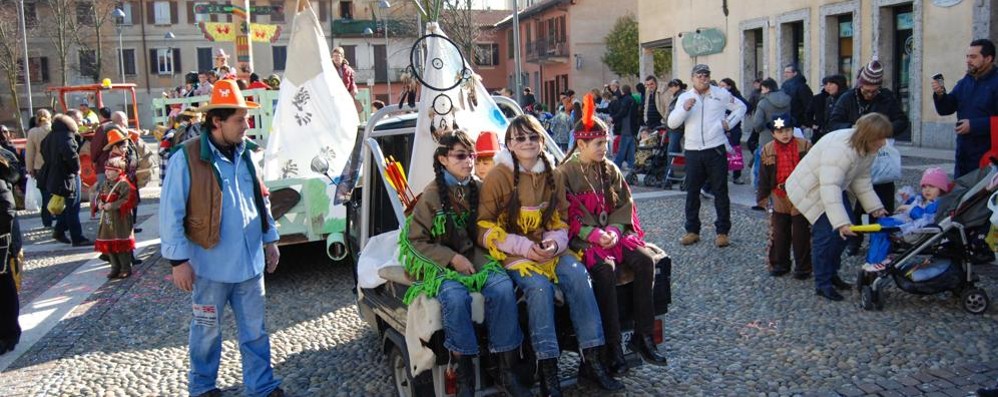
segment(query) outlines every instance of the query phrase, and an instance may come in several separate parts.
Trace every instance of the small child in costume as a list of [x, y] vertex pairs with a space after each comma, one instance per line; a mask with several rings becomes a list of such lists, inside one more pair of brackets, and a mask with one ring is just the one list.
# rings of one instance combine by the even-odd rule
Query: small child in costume
[[126, 166], [125, 161], [122, 157], [112, 157], [107, 162], [105, 168], [106, 180], [100, 188], [95, 206], [90, 207], [92, 215], [99, 213], [99, 219], [95, 250], [107, 255], [111, 264], [111, 272], [106, 275], [108, 279], [125, 278], [131, 276], [132, 252], [135, 247], [135, 241], [133, 233], [133, 223], [131, 212], [136, 204], [136, 189], [128, 179], [125, 173]]
[[[907, 198], [891, 217], [880, 218], [876, 222], [885, 227], [899, 227], [902, 235], [909, 234], [916, 229], [932, 224], [938, 211], [939, 204], [938, 199], [950, 190], [950, 181], [946, 172], [936, 166], [925, 170], [920, 182], [921, 194]], [[892, 249], [888, 232], [877, 232], [870, 235], [870, 244], [863, 270], [870, 272], [876, 272], [883, 271], [891, 263], [888, 256]]]
[[494, 166], [494, 157], [501, 149], [497, 133], [490, 131], [482, 131], [477, 138], [475, 145], [475, 152], [476, 156], [475, 163], [475, 174], [480, 180], [484, 180], [487, 174], [491, 171]]
[[756, 200], [759, 207], [765, 208], [772, 197], [773, 206], [770, 218], [770, 236], [767, 247], [768, 269], [772, 277], [779, 277], [791, 272], [791, 247], [796, 261], [794, 277], [802, 280], [808, 278], [812, 271], [810, 223], [791, 203], [784, 188], [786, 180], [809, 150], [811, 146], [810, 141], [795, 136], [795, 122], [788, 113], [774, 115], [767, 125], [774, 139], [761, 149], [759, 180]]

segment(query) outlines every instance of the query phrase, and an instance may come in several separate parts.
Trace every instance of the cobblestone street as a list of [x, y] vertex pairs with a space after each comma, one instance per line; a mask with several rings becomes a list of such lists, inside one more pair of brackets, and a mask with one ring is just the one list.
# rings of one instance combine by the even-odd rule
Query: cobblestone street
[[[744, 192], [734, 192], [732, 246], [723, 250], [713, 247], [713, 207], [710, 200], [703, 201], [704, 242], [690, 247], [678, 246], [682, 231], [683, 195], [661, 194], [642, 188], [645, 196], [638, 204], [648, 238], [673, 256], [673, 301], [666, 323], [667, 368], [645, 365], [623, 377], [629, 395], [709, 396], [782, 395], [903, 395], [964, 396], [981, 386], [993, 384], [998, 377], [998, 314], [995, 306], [979, 317], [965, 313], [949, 293], [924, 298], [889, 288], [884, 311], [862, 311], [857, 292], [846, 292], [846, 301], [834, 303], [814, 296], [813, 281], [769, 277], [764, 263], [767, 223], [764, 213], [747, 208]], [[141, 255], [145, 261], [130, 279], [103, 283], [26, 351], [16, 350], [21, 355], [0, 375], [0, 396], [186, 396], [187, 346], [190, 296], [172, 285], [168, 263], [158, 257], [158, 245], [149, 245]], [[284, 248], [279, 272], [267, 277], [267, 323], [271, 338], [274, 368], [286, 391], [295, 396], [386, 396], [394, 393], [388, 365], [378, 346], [376, 334], [357, 315], [350, 264], [328, 262], [318, 246]], [[80, 271], [95, 254], [55, 247], [47, 242], [36, 217], [27, 217], [24, 229], [34, 247], [29, 250], [22, 311], [68, 274]], [[233, 318], [227, 310], [219, 386], [226, 396], [241, 395], [242, 382]], [[981, 285], [991, 297], [998, 297], [998, 284], [993, 265], [985, 265]], [[906, 159], [905, 180], [911, 183], [932, 160]], [[851, 281], [862, 257], [848, 257], [841, 275]], [[572, 396], [599, 395], [585, 383], [568, 391]], [[563, 355], [563, 368], [574, 370], [578, 357], [572, 353]]]

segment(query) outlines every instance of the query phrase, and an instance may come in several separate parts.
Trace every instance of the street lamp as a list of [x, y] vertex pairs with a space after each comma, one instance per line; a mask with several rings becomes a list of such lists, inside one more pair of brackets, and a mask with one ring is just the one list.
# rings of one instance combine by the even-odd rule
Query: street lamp
[[[123, 25], [124, 19], [126, 16], [125, 12], [117, 6], [112, 12], [112, 16], [115, 18], [116, 30], [118, 36], [119, 66], [122, 84], [126, 82], [125, 77], [125, 73], [122, 41]], [[126, 91], [122, 90], [123, 101], [122, 106], [127, 113], [127, 105], [128, 99]]]
[[379, 0], [378, 7], [382, 12], [382, 19], [384, 22], [385, 39], [386, 65], [387, 76], [386, 77], [388, 96], [389, 103], [392, 99], [392, 96], [390, 68], [390, 58], [388, 34], [388, 10], [390, 9], [391, 5], [388, 0]]
[[[174, 69], [175, 65], [173, 57], [173, 53], [172, 42], [176, 37], [174, 33], [171, 31], [164, 34], [164, 39], [167, 40], [168, 46], [168, 50], [170, 62], [170, 70], [171, 72], [170, 81], [171, 86], [174, 80], [173, 74], [174, 75], [177, 73]], [[170, 87], [170, 91], [175, 91], [175, 87]]]

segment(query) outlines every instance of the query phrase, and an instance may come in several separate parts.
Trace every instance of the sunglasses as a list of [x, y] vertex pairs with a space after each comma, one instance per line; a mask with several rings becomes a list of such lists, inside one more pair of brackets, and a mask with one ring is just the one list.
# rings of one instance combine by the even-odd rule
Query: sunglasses
[[704, 77], [708, 78], [712, 75], [711, 74], [710, 72], [700, 72], [695, 74], [696, 77], [704, 78]]
[[529, 140], [532, 142], [539, 142], [541, 137], [537, 134], [530, 134], [528, 135], [519, 135], [514, 137], [514, 140], [519, 143], [523, 143]]
[[467, 152], [462, 152], [458, 153], [449, 153], [448, 156], [449, 157], [453, 158], [459, 161], [463, 161], [468, 159], [475, 160], [477, 156], [475, 153]]

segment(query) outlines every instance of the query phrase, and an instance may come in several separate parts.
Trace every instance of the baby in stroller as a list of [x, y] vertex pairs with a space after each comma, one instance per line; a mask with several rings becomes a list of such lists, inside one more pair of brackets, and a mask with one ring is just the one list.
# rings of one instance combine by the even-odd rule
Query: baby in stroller
[[[910, 197], [903, 197], [905, 203], [898, 208], [893, 216], [876, 220], [882, 227], [894, 230], [899, 230], [901, 237], [911, 234], [915, 230], [930, 224], [935, 218], [939, 208], [939, 198], [944, 194], [950, 191], [951, 184], [948, 176], [942, 169], [936, 167], [927, 169], [923, 174], [920, 183], [920, 195], [914, 195]], [[876, 272], [883, 271], [891, 262], [888, 256], [892, 249], [891, 237], [887, 230], [870, 234], [870, 244], [863, 270], [870, 272]]]

